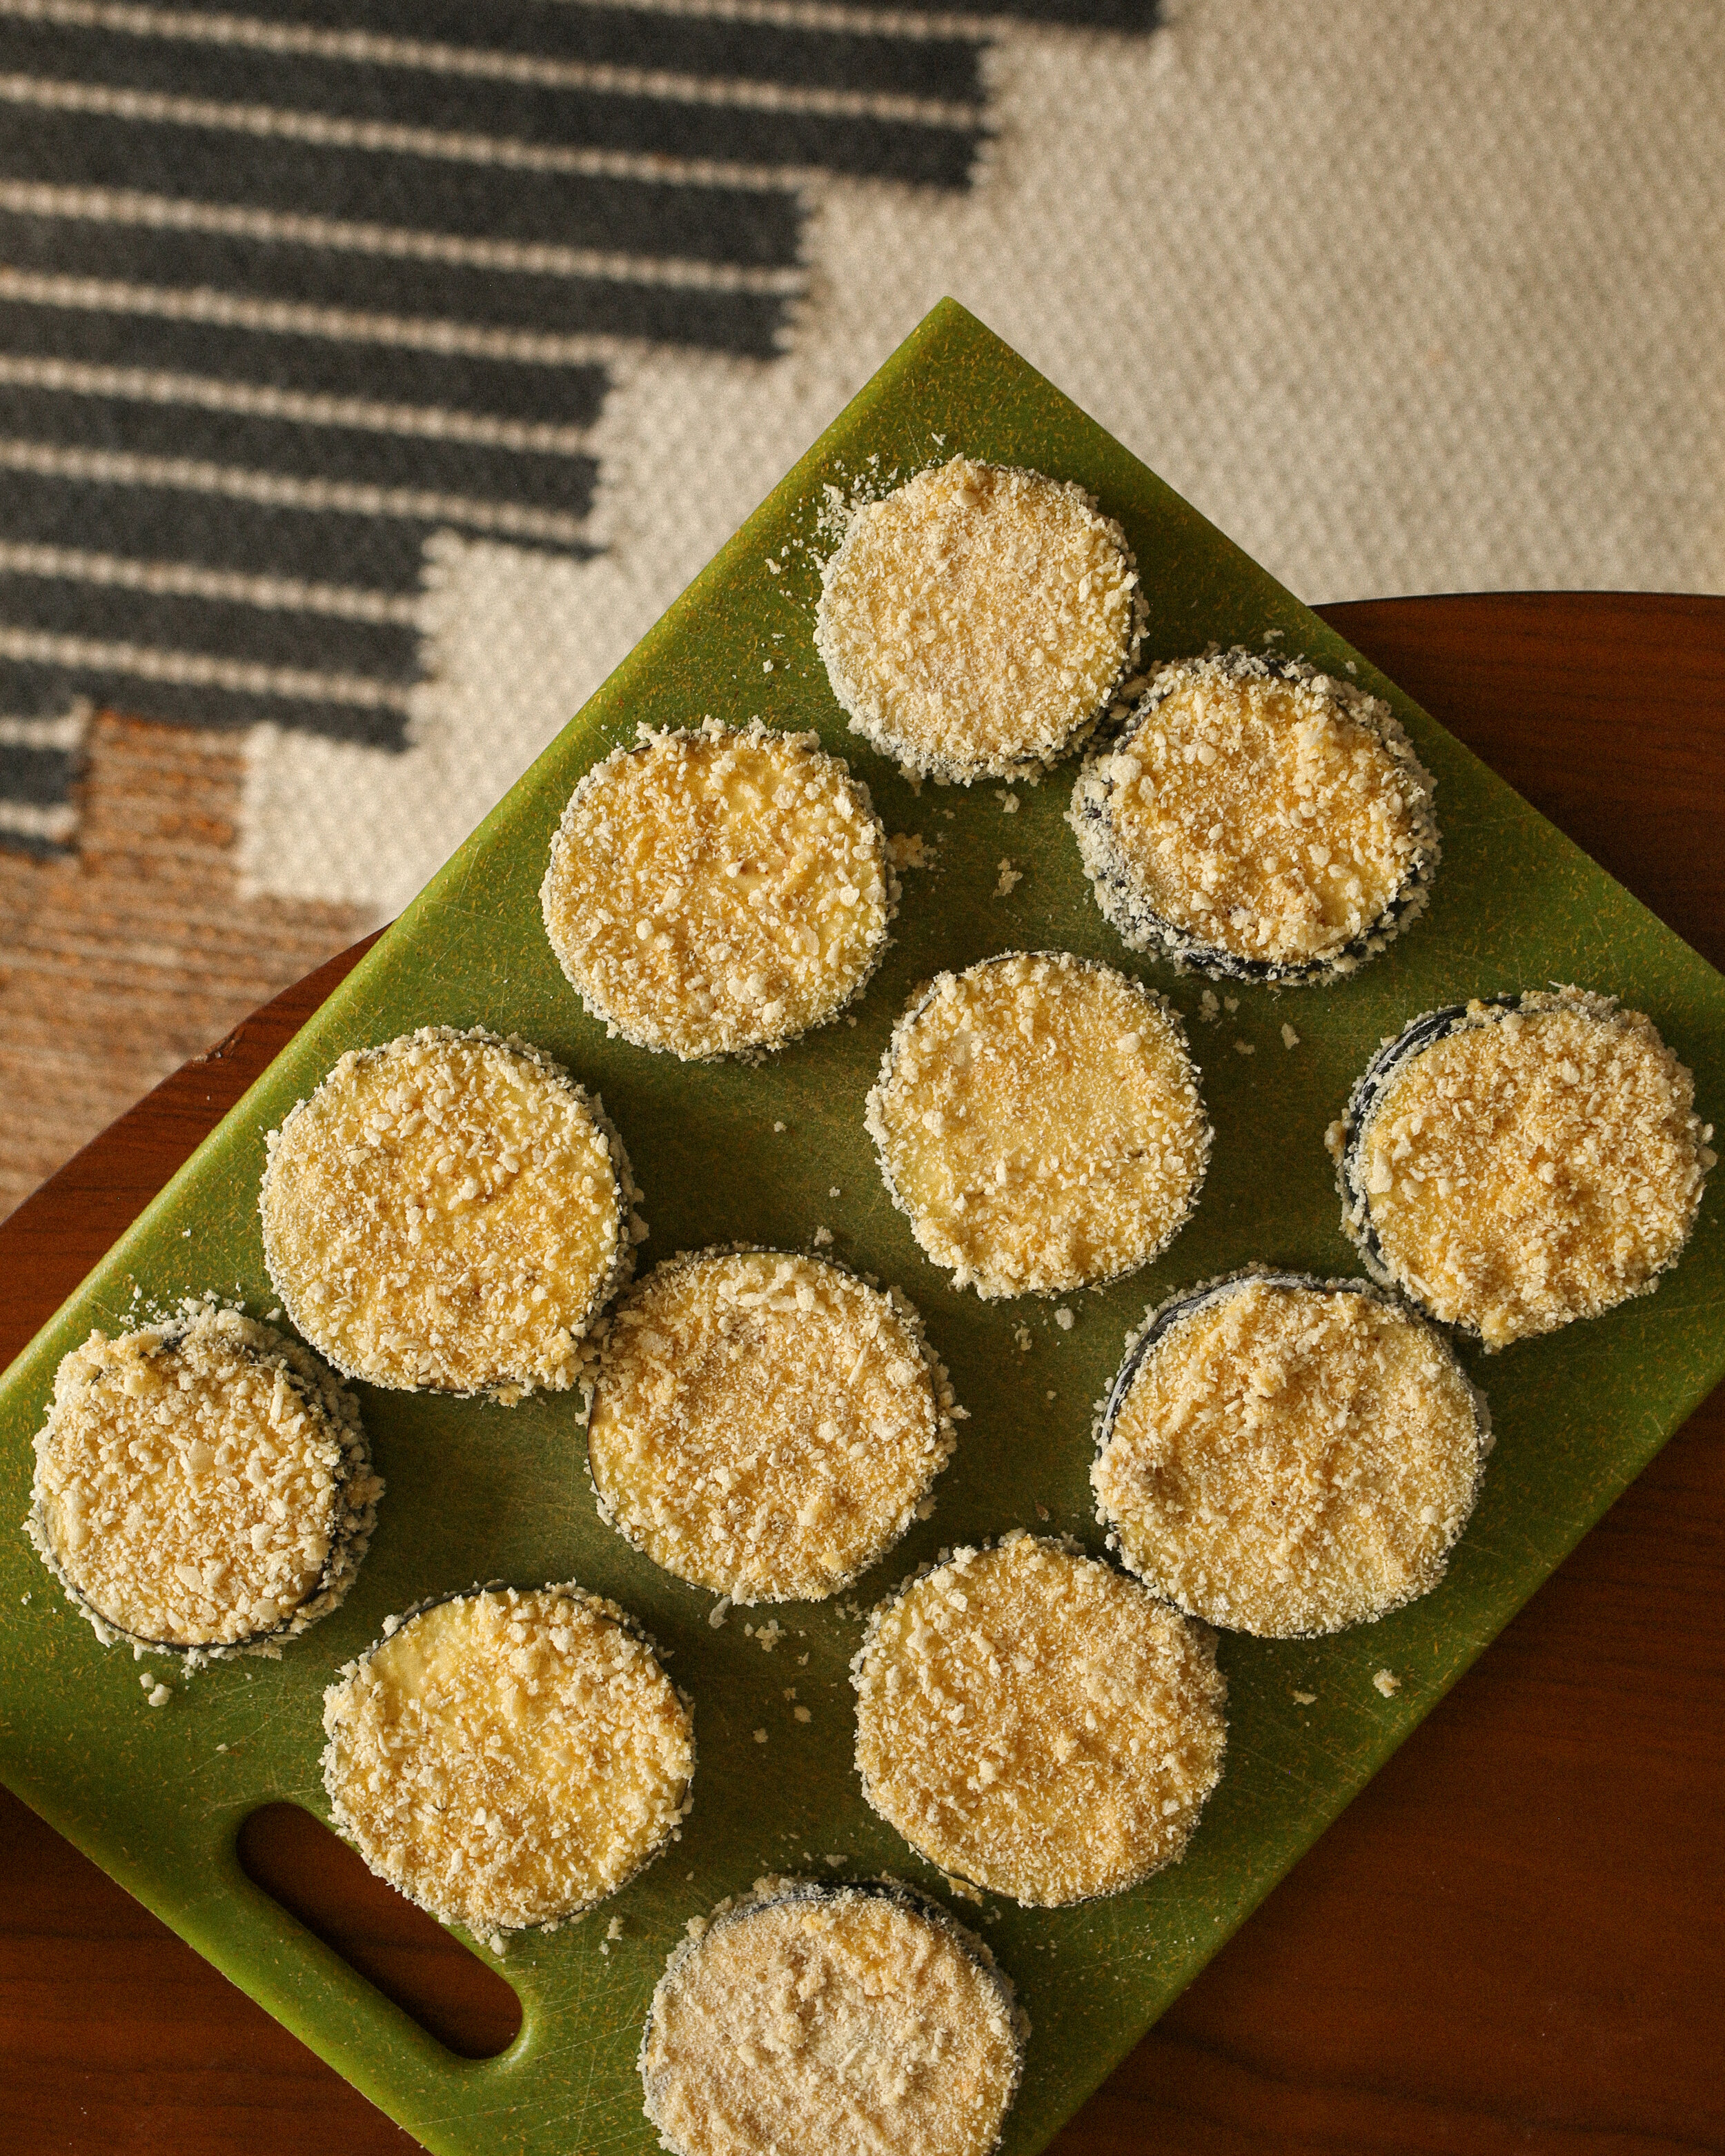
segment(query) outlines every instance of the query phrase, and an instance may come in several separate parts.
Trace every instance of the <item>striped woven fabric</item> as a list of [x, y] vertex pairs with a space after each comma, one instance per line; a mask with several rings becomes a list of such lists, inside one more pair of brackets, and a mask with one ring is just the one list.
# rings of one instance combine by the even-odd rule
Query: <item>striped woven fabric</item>
[[[280, 724], [388, 748], [402, 745], [420, 654], [414, 605], [429, 535], [444, 530], [582, 556], [598, 474], [591, 437], [616, 354], [644, 342], [771, 357], [803, 282], [802, 184], [815, 172], [963, 189], [987, 126], [981, 21], [905, 8], [888, 15], [746, 0], [716, 6], [587, 4], [570, 0], [253, 0], [242, 10], [108, 0], [0, 0], [0, 830], [38, 848], [66, 844], [80, 714], [101, 703], [199, 725]], [[1024, 15], [1149, 28], [1151, 0], [1025, 0]]]
[[[595, 553], [596, 427], [619, 362], [660, 349], [770, 361], [804, 290], [809, 183], [831, 175], [935, 191], [969, 188], [989, 119], [981, 67], [991, 21], [907, 7], [887, 13], [772, 0], [250, 0], [240, 8], [96, 0], [0, 0], [0, 1212], [167, 1067], [364, 925], [378, 907], [259, 895], [239, 872], [244, 739], [257, 725], [393, 755], [405, 747], [424, 658], [421, 596], [431, 537], [484, 538], [578, 562]], [[996, 14], [1147, 32], [1155, 0], [1024, 0]]]
[[1715, 255], [1725, 164], [1725, 48], [1713, 0], [1477, 0], [1461, 11], [1401, 0], [992, 0], [974, 13], [883, 0], [0, 0], [0, 1211], [172, 1064], [412, 894], [898, 340], [943, 291], [963, 299], [1305, 596], [1535, 585], [1717, 588], [1725, 573], [1725, 285]]

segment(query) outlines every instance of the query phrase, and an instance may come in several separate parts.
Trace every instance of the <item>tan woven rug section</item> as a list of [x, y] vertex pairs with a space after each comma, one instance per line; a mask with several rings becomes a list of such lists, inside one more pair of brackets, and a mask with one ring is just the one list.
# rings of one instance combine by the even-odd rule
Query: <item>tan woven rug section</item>
[[90, 726], [77, 852], [45, 860], [0, 849], [0, 1216], [9, 1211], [57, 1166], [178, 1064], [209, 1046], [257, 1004], [362, 932], [352, 910], [311, 902], [241, 897], [234, 854], [243, 747], [235, 737], [101, 715]]

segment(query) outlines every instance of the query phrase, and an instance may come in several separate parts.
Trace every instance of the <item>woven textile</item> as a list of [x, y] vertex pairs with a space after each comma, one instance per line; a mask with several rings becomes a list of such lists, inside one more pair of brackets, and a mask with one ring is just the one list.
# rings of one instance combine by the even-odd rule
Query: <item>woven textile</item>
[[[35, 1102], [0, 1126], [0, 1208], [167, 1062], [276, 981], [404, 901], [893, 345], [943, 291], [963, 299], [1296, 589], [1317, 600], [1408, 590], [1537, 585], [1717, 588], [1725, 572], [1725, 42], [1714, 1], [1430, 7], [1377, 0], [1034, 0], [989, 16], [773, 0], [234, 0], [232, 7], [0, 0], [0, 1030]], [[102, 710], [155, 722], [117, 793], [119, 729]]]

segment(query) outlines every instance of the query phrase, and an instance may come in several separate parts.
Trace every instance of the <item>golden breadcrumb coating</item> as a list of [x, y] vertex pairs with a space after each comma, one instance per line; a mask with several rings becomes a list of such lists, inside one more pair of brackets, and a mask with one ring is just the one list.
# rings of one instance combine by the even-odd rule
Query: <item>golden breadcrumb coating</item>
[[779, 733], [757, 722], [737, 730], [707, 720], [701, 728], [649, 735], [640, 746], [619, 749], [585, 776], [572, 798], [554, 842], [541, 895], [547, 932], [565, 973], [591, 1011], [634, 1045], [696, 1060], [750, 1049], [775, 1049], [832, 1019], [860, 993], [882, 955], [899, 891], [866, 785], [819, 747], [817, 736]]
[[604, 1517], [668, 1571], [741, 1602], [825, 1598], [848, 1584], [906, 1532], [952, 1448], [952, 1387], [927, 1349], [919, 1317], [898, 1292], [881, 1293], [829, 1261], [768, 1252], [729, 1251], [674, 1257], [639, 1283], [612, 1316], [603, 1342], [588, 1430], [588, 1461]]
[[1266, 974], [1297, 985], [1350, 973], [1422, 909], [1440, 848], [1430, 804], [1434, 787], [1387, 704], [1304, 663], [1270, 660], [1238, 650], [1163, 666], [1115, 743], [1090, 757], [1079, 777], [1069, 815], [1101, 910], [1132, 948], [1160, 951], [1215, 976]]
[[852, 727], [911, 773], [963, 780], [1034, 772], [1056, 761], [1096, 721], [1137, 651], [1142, 613], [1135, 565], [1120, 526], [1101, 515], [1083, 488], [1038, 474], [959, 458], [922, 473], [881, 500], [858, 509], [824, 571], [814, 644]]
[[571, 1584], [531, 1591], [486, 1590], [440, 1602], [386, 1625], [384, 1639], [343, 1671], [325, 1694], [323, 1774], [335, 1823], [375, 1871], [433, 1914], [481, 1933], [556, 1922], [619, 1890], [665, 1843], [686, 1813], [694, 1757], [691, 1712], [620, 1608]]
[[932, 1905], [886, 1884], [839, 1887], [766, 1877], [741, 1904], [722, 1903], [711, 1921], [694, 1919], [656, 1987], [639, 2056], [648, 2117], [675, 2156], [767, 2156], [767, 2151], [820, 2150], [850, 2156], [985, 2156], [995, 2146], [1019, 2078], [1024, 2023], [988, 1948]]
[[936, 979], [896, 1026], [865, 1113], [887, 1186], [928, 1256], [986, 1298], [1060, 1291], [1107, 1280], [1149, 1262], [1186, 1221], [1203, 1182], [1211, 1137], [1179, 1019], [1164, 1000], [1109, 968], [1059, 952], [1009, 954]]
[[1030, 1906], [1057, 1906], [1125, 1890], [1182, 1856], [1205, 1799], [1219, 1778], [1225, 1742], [1225, 1685], [1215, 1666], [1214, 1635], [1157, 1601], [1139, 1583], [1061, 1544], [1015, 1532], [993, 1548], [962, 1550], [875, 1609], [852, 1672], [859, 1698], [856, 1758], [866, 1799], [922, 1856], [948, 1871]]
[[1406, 1291], [1435, 1317], [1476, 1333], [1491, 1349], [1602, 1312], [1629, 1297], [1651, 1291], [1687, 1241], [1714, 1158], [1694, 1107], [1693, 1080], [1645, 1015], [1572, 988], [1526, 994], [1508, 1006], [1481, 1003], [1418, 1021], [1372, 1065], [1328, 1142], [1341, 1166], [1345, 1226], [1376, 1276]]
[[190, 1301], [175, 1321], [111, 1340], [97, 1330], [59, 1365], [49, 1419], [38, 1437], [29, 1533], [39, 1552], [103, 1637], [212, 1654], [298, 1633], [341, 1603], [366, 1552], [382, 1484], [372, 1471], [356, 1400], [304, 1347], [235, 1311]]
[[1125, 1562], [1159, 1594], [1209, 1623], [1271, 1638], [1324, 1634], [1375, 1619], [1435, 1588], [1473, 1507], [1489, 1434], [1484, 1407], [1445, 1341], [1428, 1325], [1361, 1284], [1252, 1274], [1176, 1297], [1132, 1341], [1105, 1414], [1092, 1477], [1099, 1512]]
[[630, 1203], [639, 1196], [620, 1139], [598, 1101], [547, 1055], [516, 1039], [434, 1027], [341, 1058], [309, 1101], [300, 1102], [270, 1139], [259, 1205], [270, 1275], [295, 1325], [344, 1373], [389, 1389], [489, 1394], [506, 1404], [536, 1389], [565, 1389], [580, 1376], [579, 1342], [633, 1263]]

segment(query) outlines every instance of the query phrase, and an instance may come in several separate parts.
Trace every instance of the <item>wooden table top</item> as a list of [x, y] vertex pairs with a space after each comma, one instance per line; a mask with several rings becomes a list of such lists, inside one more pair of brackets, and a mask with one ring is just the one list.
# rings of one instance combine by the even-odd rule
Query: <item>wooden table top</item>
[[[1244, 2156], [1455, 2151], [1601, 2156], [1725, 2149], [1725, 1387], [1706, 1404], [1055, 2142], [1059, 2156]], [[0, 1791], [0, 2144], [13, 2156], [404, 2156], [417, 2145], [13, 1798]], [[1327, 607], [1329, 620], [1712, 961], [1725, 968], [1725, 599], [1572, 595], [1425, 598]], [[0, 1227], [0, 1368], [10, 1360], [356, 960], [362, 945], [310, 975], [121, 1118]], [[385, 1969], [424, 1955], [382, 1887], [354, 1918], [354, 1958]]]

